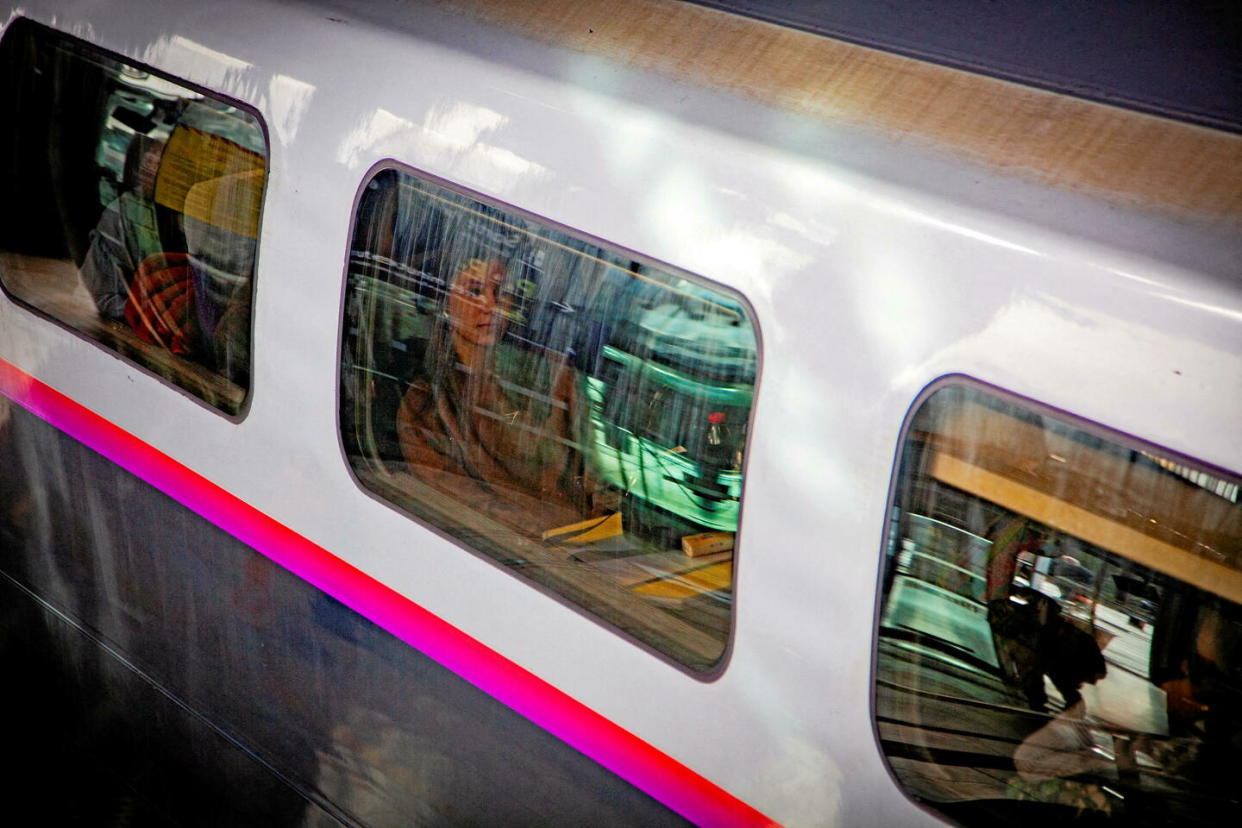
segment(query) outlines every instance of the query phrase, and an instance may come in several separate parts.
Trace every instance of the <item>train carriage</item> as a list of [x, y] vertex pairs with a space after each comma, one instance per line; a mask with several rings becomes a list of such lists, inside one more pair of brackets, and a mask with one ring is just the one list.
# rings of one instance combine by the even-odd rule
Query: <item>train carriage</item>
[[1242, 758], [1242, 286], [1242, 148], [1236, 16], [1213, 5], [1137, 3], [1121, 9], [954, 3], [879, 13], [863, 4], [515, 2], [39, 2], [13, 5], [0, 20], [0, 83], [9, 113], [0, 131], [0, 647], [19, 769], [9, 780], [53, 821], [99, 824], [647, 824], [753, 825], [1229, 824], [1242, 814], [1233, 772]]

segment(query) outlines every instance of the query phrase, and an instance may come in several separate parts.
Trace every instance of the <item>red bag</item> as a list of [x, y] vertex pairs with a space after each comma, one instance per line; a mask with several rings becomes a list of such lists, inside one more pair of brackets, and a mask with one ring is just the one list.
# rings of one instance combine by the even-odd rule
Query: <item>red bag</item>
[[125, 320], [141, 340], [160, 346], [175, 354], [183, 355], [190, 354], [197, 339], [192, 273], [188, 255], [184, 253], [157, 253], [149, 256], [141, 262], [129, 287], [129, 294], [124, 310]]

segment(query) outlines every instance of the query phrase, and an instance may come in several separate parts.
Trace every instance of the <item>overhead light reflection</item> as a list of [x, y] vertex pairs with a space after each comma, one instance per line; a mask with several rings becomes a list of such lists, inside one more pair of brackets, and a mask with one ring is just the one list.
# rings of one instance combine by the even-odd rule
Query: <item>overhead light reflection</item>
[[906, 206], [888, 206], [887, 211], [909, 221], [932, 227], [999, 247], [1030, 255], [1041, 256], [1040, 252], [1034, 249], [982, 231], [939, 218]]
[[364, 154], [387, 154], [398, 155], [397, 148], [409, 144], [409, 136], [417, 129], [411, 122], [384, 109], [377, 109], [362, 123], [350, 131], [337, 151], [337, 161], [352, 167], [359, 164]]
[[1131, 272], [1113, 268], [1105, 268], [1106, 272], [1146, 285], [1162, 288], [1166, 287], [1164, 283], [1156, 280], [1140, 276]]
[[208, 59], [214, 67], [234, 71], [244, 70], [253, 68], [253, 64], [211, 48], [183, 36], [173, 36], [169, 44], [169, 52], [184, 51], [195, 57]]
[[493, 132], [508, 123], [508, 117], [487, 108], [467, 103], [457, 102], [448, 106], [433, 108], [424, 122], [423, 128], [427, 138], [446, 150], [460, 152], [473, 147], [485, 133]]
[[1223, 316], [1235, 320], [1242, 321], [1242, 310], [1224, 307], [1206, 302], [1197, 301], [1165, 293], [1157, 295], [1157, 298], [1163, 299], [1194, 308]]
[[[783, 274], [806, 267], [812, 262], [809, 254], [783, 242], [777, 228], [769, 221], [739, 221], [734, 210], [722, 209], [723, 199], [709, 197], [710, 189], [695, 168], [680, 163], [664, 170], [649, 191], [648, 207], [643, 213], [648, 230], [659, 240], [659, 248], [674, 251], [676, 260], [695, 271], [714, 277], [725, 278], [732, 283], [749, 291], [766, 293], [772, 280]], [[727, 195], [740, 199], [746, 198], [741, 192], [727, 191]]]
[[269, 87], [269, 107], [271, 114], [270, 123], [278, 138], [283, 144], [289, 144], [294, 140], [303, 117], [317, 88], [310, 84], [282, 74], [273, 75]]
[[545, 168], [505, 147], [483, 140], [503, 129], [509, 122], [510, 118], [489, 108], [469, 103], [457, 102], [433, 109], [425, 120], [419, 139], [419, 151], [429, 151], [439, 156], [437, 163], [453, 168], [455, 177], [497, 193], [506, 191], [522, 179], [545, 172]]

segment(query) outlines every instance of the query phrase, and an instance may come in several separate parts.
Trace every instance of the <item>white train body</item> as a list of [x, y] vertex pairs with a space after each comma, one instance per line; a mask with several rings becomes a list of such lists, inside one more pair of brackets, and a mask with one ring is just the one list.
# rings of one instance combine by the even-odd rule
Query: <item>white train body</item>
[[[1241, 140], [1236, 134], [1093, 103], [681, 3], [342, 3], [224, 2], [24, 2], [6, 20], [28, 19], [254, 111], [266, 128], [268, 163], [255, 268], [250, 389], [240, 415], [226, 416], [160, 377], [7, 296], [0, 298], [0, 360], [8, 364], [11, 407], [38, 412], [28, 389], [44, 385], [443, 622], [537, 679], [711, 784], [741, 811], [696, 810], [642, 782], [634, 785], [695, 822], [749, 810], [783, 825], [939, 825], [938, 816], [903, 793], [878, 744], [874, 716], [876, 629], [895, 482], [905, 425], [923, 391], [945, 377], [965, 378], [1219, 470], [1242, 470]], [[390, 165], [732, 291], [747, 304], [760, 344], [727, 650], [716, 669], [696, 674], [410, 517], [359, 486], [343, 455], [338, 421], [343, 278], [360, 190], [372, 169]], [[295, 787], [341, 820], [416, 820], [371, 805], [404, 802], [418, 777], [399, 774], [404, 746], [374, 750], [373, 800], [321, 774], [317, 783], [287, 771]], [[340, 584], [217, 519], [219, 526], [383, 626], [383, 610], [339, 593]], [[215, 681], [206, 671], [156, 680], [188, 703]], [[279, 771], [280, 756], [240, 724], [212, 721]], [[504, 679], [482, 679], [421, 648], [538, 724], [539, 719], [503, 694]], [[241, 634], [229, 639], [241, 671], [266, 669]], [[69, 618], [93, 629], [85, 610], [44, 595]], [[102, 636], [123, 657], [138, 643]], [[212, 508], [165, 490], [208, 518]], [[402, 693], [399, 674], [384, 692]]]

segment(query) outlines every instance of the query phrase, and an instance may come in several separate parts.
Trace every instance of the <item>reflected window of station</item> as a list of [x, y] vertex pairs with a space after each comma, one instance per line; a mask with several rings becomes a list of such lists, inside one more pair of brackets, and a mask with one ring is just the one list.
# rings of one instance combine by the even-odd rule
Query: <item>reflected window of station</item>
[[0, 232], [0, 280], [11, 297], [111, 349], [229, 414], [239, 413], [249, 385], [252, 281], [267, 162], [266, 141], [257, 117], [244, 109], [21, 18], [10, 25], [0, 45], [0, 86], [11, 115], [0, 131], [0, 180], [11, 208]]
[[1242, 518], [1237, 480], [977, 388], [952, 384], [935, 391], [914, 415], [903, 447], [884, 576], [875, 691], [879, 741], [897, 778], [912, 796], [964, 825], [1033, 824], [1221, 825], [1242, 821], [1235, 778], [1242, 754]]
[[358, 207], [348, 273], [340, 392], [343, 441], [351, 466], [363, 486], [497, 562], [694, 670], [708, 670], [724, 655], [732, 614], [734, 545], [741, 505], [744, 460], [757, 365], [756, 334], [742, 300], [727, 290], [644, 262], [395, 169], [384, 169], [369, 180]]

